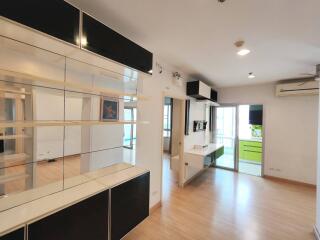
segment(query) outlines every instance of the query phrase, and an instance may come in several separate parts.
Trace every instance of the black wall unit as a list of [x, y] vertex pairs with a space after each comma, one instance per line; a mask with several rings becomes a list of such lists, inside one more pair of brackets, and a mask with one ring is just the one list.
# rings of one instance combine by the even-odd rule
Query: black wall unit
[[21, 228], [5, 235], [0, 237], [0, 240], [24, 240], [24, 235], [25, 229], [23, 228]]
[[28, 226], [28, 240], [86, 240], [90, 239], [99, 240], [108, 240], [108, 190], [89, 198], [45, 218], [33, 223]]
[[206, 99], [202, 97], [204, 96], [199, 95], [199, 89], [200, 81], [194, 81], [190, 82], [187, 82], [187, 96], [189, 96], [199, 99]]
[[79, 21], [80, 11], [74, 7], [62, 0], [3, 0], [0, 5], [0, 15], [12, 20], [50, 35], [73, 44], [77, 44], [77, 39], [79, 35]]
[[263, 110], [262, 105], [250, 105], [249, 112], [249, 124], [256, 125], [262, 125], [263, 119]]
[[149, 216], [149, 194], [150, 176], [150, 172], [140, 176], [111, 189], [111, 240], [118, 240], [120, 239], [147, 217]]
[[190, 100], [186, 100], [185, 105], [185, 135], [189, 135], [189, 131], [190, 117]]
[[210, 100], [214, 102], [218, 102], [218, 95], [217, 91], [216, 91], [212, 89], [211, 90], [211, 95]]
[[188, 97], [189, 96], [195, 98], [198, 100], [209, 100], [213, 102], [217, 102], [218, 98], [218, 94], [217, 91], [216, 91], [209, 86], [202, 82], [198, 80], [198, 81], [187, 82], [187, 86], [186, 92]]
[[98, 21], [84, 13], [83, 14], [83, 37], [87, 37], [87, 45], [82, 47], [84, 48], [98, 54], [118, 62], [146, 73], [151, 73], [148, 71], [152, 70], [152, 65], [153, 57], [152, 53], [148, 51], [126, 38], [114, 31]]
[[214, 106], [210, 106], [209, 115], [209, 131], [211, 131], [211, 132], [215, 130], [215, 108]]

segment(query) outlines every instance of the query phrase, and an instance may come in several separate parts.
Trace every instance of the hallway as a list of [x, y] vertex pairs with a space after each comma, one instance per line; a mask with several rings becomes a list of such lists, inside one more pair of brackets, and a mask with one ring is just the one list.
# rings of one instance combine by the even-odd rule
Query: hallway
[[158, 209], [146, 220], [129, 234], [125, 240], [174, 240], [178, 239], [195, 240], [210, 240], [214, 239], [221, 240], [272, 240], [313, 240], [313, 225], [315, 221], [315, 212], [316, 190], [311, 187], [268, 180], [261, 178], [219, 169], [210, 169], [182, 189], [172, 185], [174, 175], [170, 174], [169, 165], [165, 163], [164, 176], [172, 176], [167, 178], [162, 207]]

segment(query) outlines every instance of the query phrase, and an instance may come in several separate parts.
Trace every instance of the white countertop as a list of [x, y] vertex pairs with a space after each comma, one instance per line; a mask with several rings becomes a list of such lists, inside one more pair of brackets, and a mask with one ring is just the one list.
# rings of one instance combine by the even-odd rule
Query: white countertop
[[223, 144], [216, 144], [212, 143], [207, 145], [209, 146], [204, 148], [199, 149], [193, 148], [189, 150], [185, 151], [185, 153], [190, 154], [198, 155], [202, 156], [206, 156], [214, 152], [223, 147]]
[[77, 186], [52, 194], [41, 198], [7, 210], [0, 213], [0, 236], [16, 229], [26, 224], [37, 220], [83, 200], [129, 180], [148, 172], [147, 170], [141, 169], [134, 166], [106, 176], [103, 176]]

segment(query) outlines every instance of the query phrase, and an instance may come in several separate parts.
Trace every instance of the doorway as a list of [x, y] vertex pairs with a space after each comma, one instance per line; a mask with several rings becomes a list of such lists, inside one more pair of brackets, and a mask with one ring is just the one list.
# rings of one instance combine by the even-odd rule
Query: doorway
[[237, 106], [227, 106], [223, 107], [216, 107], [216, 129], [215, 133], [216, 133], [215, 139], [216, 143], [224, 145], [224, 154], [215, 160], [215, 166], [221, 168], [225, 168], [231, 170], [236, 170], [236, 154], [237, 132]]
[[262, 121], [263, 117], [263, 105], [239, 105], [238, 109], [239, 128], [239, 140], [238, 147], [239, 145], [238, 158], [238, 168], [239, 172], [257, 176], [262, 176], [262, 171], [263, 143], [263, 125]]
[[184, 133], [183, 131], [184, 127], [182, 123], [184, 122], [184, 100], [174, 98], [170, 97], [164, 97], [163, 110], [163, 118], [162, 145], [163, 149], [162, 160], [162, 196], [164, 200], [169, 197], [172, 190], [179, 185], [179, 175], [181, 167], [180, 165], [182, 161], [183, 155], [183, 147]]
[[214, 161], [214, 167], [241, 172], [242, 173], [258, 176], [262, 176], [263, 164], [263, 105], [231, 105], [227, 106], [221, 106], [216, 108], [216, 115], [214, 138], [215, 143], [224, 145], [224, 153]]

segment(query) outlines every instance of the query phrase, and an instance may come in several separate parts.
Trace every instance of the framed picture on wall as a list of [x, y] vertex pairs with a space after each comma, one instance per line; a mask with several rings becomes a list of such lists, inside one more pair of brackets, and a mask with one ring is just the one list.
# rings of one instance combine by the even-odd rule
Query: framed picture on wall
[[118, 121], [119, 119], [119, 103], [118, 99], [110, 98], [106, 97], [102, 97], [101, 100], [100, 121]]

